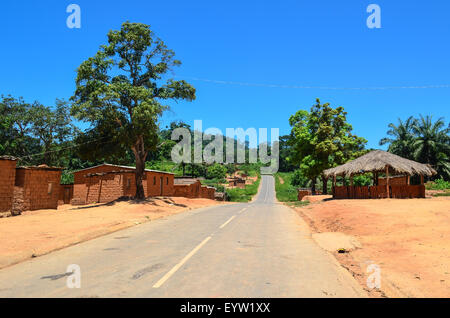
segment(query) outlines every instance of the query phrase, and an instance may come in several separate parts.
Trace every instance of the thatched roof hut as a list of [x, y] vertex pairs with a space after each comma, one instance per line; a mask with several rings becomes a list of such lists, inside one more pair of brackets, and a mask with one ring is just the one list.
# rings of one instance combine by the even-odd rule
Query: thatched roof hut
[[369, 153], [338, 167], [333, 168], [323, 171], [326, 178], [340, 176], [352, 177], [352, 175], [363, 174], [369, 172], [375, 173], [382, 172], [382, 173], [387, 172], [390, 174], [400, 174], [412, 176], [412, 175], [429, 176], [435, 175], [437, 173], [431, 166], [406, 159], [388, 152], [380, 150], [374, 150]]

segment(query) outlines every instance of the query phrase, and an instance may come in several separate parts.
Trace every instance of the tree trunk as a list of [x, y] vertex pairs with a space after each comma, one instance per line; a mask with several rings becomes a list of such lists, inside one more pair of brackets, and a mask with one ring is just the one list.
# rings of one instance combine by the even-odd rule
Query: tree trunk
[[321, 194], [327, 194], [327, 186], [328, 178], [327, 178], [324, 176], [322, 176], [323, 187], [322, 191], [323, 193]]
[[145, 198], [145, 193], [143, 185], [143, 180], [145, 172], [145, 163], [147, 155], [144, 146], [143, 137], [141, 136], [138, 140], [135, 145], [132, 149], [135, 155], [136, 165], [135, 178], [136, 188], [136, 192], [135, 199], [141, 200]]
[[313, 195], [316, 194], [316, 181], [317, 180], [313, 179], [310, 181], [312, 182], [311, 187], [311, 191]]

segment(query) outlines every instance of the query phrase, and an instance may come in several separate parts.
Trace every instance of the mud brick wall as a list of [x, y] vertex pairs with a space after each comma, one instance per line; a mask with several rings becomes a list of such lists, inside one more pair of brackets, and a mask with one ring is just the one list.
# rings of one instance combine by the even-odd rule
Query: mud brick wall
[[14, 194], [14, 189], [16, 170], [16, 161], [14, 160], [0, 159], [0, 212], [9, 211], [12, 209], [13, 200]]
[[200, 193], [200, 197], [203, 198], [208, 199], [209, 197], [208, 187], [204, 186], [202, 186], [201, 189]]
[[174, 196], [174, 175], [172, 174], [161, 173], [159, 172], [147, 171], [147, 187], [148, 191], [146, 195], [151, 197], [160, 196]]
[[306, 196], [308, 196], [312, 194], [311, 190], [300, 190], [302, 189], [298, 190], [298, 201], [302, 201], [302, 199]]
[[59, 196], [61, 174], [61, 170], [57, 169], [24, 168], [23, 168], [17, 168], [15, 181], [16, 191], [18, 199], [15, 203], [15, 209], [22, 211], [30, 211], [44, 209], [57, 209]]
[[[109, 202], [118, 199], [119, 197], [129, 195], [134, 187], [134, 191], [135, 189], [134, 169], [127, 169], [119, 167], [109, 166], [104, 165], [87, 170], [79, 171], [74, 173], [74, 183], [73, 198], [70, 204], [78, 205]], [[118, 170], [123, 171], [129, 170], [129, 173], [112, 174], [108, 174], [101, 176], [93, 176], [87, 177], [87, 175], [101, 173], [110, 173]], [[130, 185], [128, 188], [128, 179], [130, 179]], [[145, 188], [146, 182], [143, 181]]]
[[174, 185], [174, 189], [173, 196], [176, 197], [180, 197], [193, 198], [193, 197], [191, 189], [191, 185], [186, 185], [182, 184], [184, 185]]
[[176, 197], [196, 198], [200, 198], [201, 196], [201, 186], [202, 188], [200, 181], [190, 184], [175, 184], [174, 187], [174, 191], [173, 196]]
[[212, 187], [208, 187], [208, 198], [212, 200], [215, 200], [215, 195], [216, 189]]

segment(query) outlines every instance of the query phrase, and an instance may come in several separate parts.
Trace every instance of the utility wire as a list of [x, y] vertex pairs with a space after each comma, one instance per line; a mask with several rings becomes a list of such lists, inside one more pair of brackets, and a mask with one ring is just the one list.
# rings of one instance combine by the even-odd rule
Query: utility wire
[[[56, 150], [48, 151], [34, 154], [22, 156], [23, 157], [19, 157], [16, 159], [22, 160], [26, 158], [31, 158], [37, 156], [43, 155], [45, 154], [59, 152], [65, 150], [76, 148], [80, 146], [96, 142], [103, 139], [107, 138], [108, 137], [104, 137], [84, 143], [79, 144], [72, 146], [63, 148]], [[113, 141], [105, 141], [98, 144], [105, 144]]]
[[217, 80], [201, 78], [193, 77], [182, 77], [185, 79], [210, 83], [226, 85], [248, 86], [255, 87], [280, 88], [301, 89], [308, 89], [331, 90], [383, 90], [406, 89], [415, 89], [450, 88], [450, 84], [432, 85], [408, 86], [383, 86], [361, 87], [340, 87], [318, 86], [285, 85], [275, 84], [255, 83], [243, 82], [229, 81]]

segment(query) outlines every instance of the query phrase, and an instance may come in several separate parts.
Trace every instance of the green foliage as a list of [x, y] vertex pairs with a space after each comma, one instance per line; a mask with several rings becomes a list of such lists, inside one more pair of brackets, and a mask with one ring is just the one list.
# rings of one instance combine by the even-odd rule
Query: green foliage
[[248, 202], [252, 200], [253, 196], [257, 194], [258, 191], [261, 178], [259, 172], [257, 181], [252, 184], [248, 185], [246, 185], [244, 189], [239, 188], [227, 189], [226, 188], [227, 197], [228, 195], [228, 200], [234, 202]]
[[357, 175], [353, 177], [354, 186], [371, 186], [373, 182], [372, 177], [369, 175]]
[[206, 172], [207, 179], [224, 179], [226, 176], [227, 172], [227, 168], [224, 166], [216, 163], [207, 168], [207, 174]]
[[182, 63], [174, 58], [175, 53], [167, 47], [163, 41], [155, 36], [147, 24], [125, 22], [119, 31], [109, 31], [108, 36], [108, 44], [102, 45], [96, 55], [83, 62], [77, 70], [76, 89], [73, 99], [72, 114], [79, 120], [91, 123], [92, 129], [86, 133], [90, 141], [97, 140], [97, 143], [90, 142], [89, 147], [82, 148], [82, 154], [87, 158], [95, 158], [99, 156], [107, 158], [122, 156], [129, 150], [133, 151], [136, 163], [137, 190], [136, 197], [143, 198], [144, 194], [142, 179], [147, 156], [150, 151], [156, 151], [158, 142], [158, 119], [169, 106], [162, 101], [170, 99], [191, 101], [195, 99], [195, 89], [185, 81], [165, 80], [163, 76]]
[[77, 131], [71, 120], [66, 102], [62, 100], [56, 100], [56, 107], [45, 106], [37, 102], [31, 104], [27, 103], [21, 98], [15, 98], [11, 96], [2, 96], [0, 103], [0, 156], [5, 154], [15, 156], [21, 159], [19, 165], [31, 165], [46, 164], [50, 166], [61, 166], [67, 162], [62, 161], [68, 152], [64, 150], [70, 146], [74, 135]]
[[367, 142], [365, 139], [352, 134], [352, 127], [347, 121], [347, 114], [342, 106], [334, 109], [327, 103], [321, 104], [318, 98], [310, 111], [301, 110], [289, 118], [289, 122], [292, 128], [291, 135], [292, 151], [290, 161], [295, 165], [299, 166], [304, 176], [308, 178], [312, 181], [312, 188], [315, 189], [315, 180], [324, 170], [346, 162], [351, 159], [364, 153], [364, 147]]
[[430, 182], [427, 182], [425, 186], [426, 186], [426, 189], [431, 190], [443, 190], [450, 189], [450, 181], [445, 181], [445, 180], [441, 178]]
[[417, 119], [410, 116], [405, 122], [398, 118], [398, 125], [390, 124], [387, 133], [389, 137], [384, 138], [380, 141], [380, 145], [389, 144], [388, 151], [403, 157], [423, 163], [430, 164], [438, 173], [437, 178], [443, 178], [450, 181], [450, 126], [446, 126], [443, 117], [433, 122], [432, 116], [421, 116]]
[[293, 174], [286, 175], [289, 176], [291, 185], [297, 187], [307, 187], [310, 181], [307, 177], [303, 175], [302, 170], [299, 169], [295, 170]]
[[[284, 173], [280, 172], [274, 175], [275, 180], [275, 184], [276, 196], [279, 202], [289, 202], [298, 201], [298, 186], [293, 185], [295, 176], [295, 173]], [[283, 184], [280, 179], [280, 177], [283, 181]]]
[[64, 170], [63, 172], [62, 170], [61, 180], [61, 184], [66, 185], [75, 183], [74, 182], [74, 176], [72, 172], [70, 171]]

